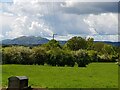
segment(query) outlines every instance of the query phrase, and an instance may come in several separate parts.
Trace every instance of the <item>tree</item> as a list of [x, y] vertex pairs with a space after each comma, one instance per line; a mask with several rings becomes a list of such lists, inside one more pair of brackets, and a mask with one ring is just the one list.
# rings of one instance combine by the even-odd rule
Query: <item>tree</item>
[[104, 47], [104, 43], [100, 42], [96, 42], [95, 44], [94, 42], [94, 50], [100, 52], [101, 52], [102, 48]]
[[47, 57], [47, 55], [45, 49], [41, 47], [35, 47], [31, 50], [33, 51], [32, 56], [34, 63], [34, 64], [43, 65], [45, 64]]
[[97, 52], [98, 51], [90, 50], [88, 51], [87, 51], [90, 58], [91, 62], [98, 62], [98, 57], [99, 59]]
[[16, 47], [6, 47], [3, 51], [3, 60], [5, 64], [20, 64], [20, 59], [21, 59], [20, 55], [20, 51], [19, 53]]
[[103, 49], [102, 47], [102, 52], [106, 54], [115, 54], [115, 52], [112, 45], [104, 44]]
[[74, 50], [85, 49], [86, 49], [87, 45], [87, 43], [85, 39], [81, 37], [74, 37], [69, 40], [68, 41], [65, 45], [64, 47], [68, 48], [68, 49], [76, 51]]
[[94, 39], [95, 38], [88, 38], [87, 41], [87, 48], [88, 50], [92, 50], [93, 49]]
[[3, 63], [8, 64], [32, 64], [30, 56], [32, 52], [31, 51], [28, 47], [18, 46], [11, 46], [13, 47], [8, 47], [4, 48], [2, 55], [3, 53]]
[[51, 40], [47, 43], [42, 45], [42, 47], [45, 47], [47, 49], [45, 50], [49, 50], [55, 48], [61, 48], [61, 47], [58, 41], [57, 41], [53, 39]]
[[73, 67], [75, 64], [75, 60], [73, 55], [71, 51], [67, 50], [64, 50], [64, 57], [66, 65], [69, 66]]
[[54, 48], [50, 50], [47, 52], [48, 57], [47, 62], [48, 65], [56, 66], [57, 64], [58, 58], [60, 58], [59, 54], [60, 56], [59, 52], [60, 54], [60, 49], [58, 48]]
[[[32, 50], [29, 47], [18, 47], [17, 49], [19, 49], [19, 51], [18, 52], [20, 52], [21, 59], [20, 59], [20, 64], [25, 64], [25, 65], [32, 65], [34, 62], [33, 62], [33, 59], [31, 58], [31, 55], [33, 53]], [[17, 52], [17, 51], [16, 52]]]
[[49, 51], [48, 52], [48, 57], [49, 55], [47, 62], [47, 64], [54, 66], [57, 66], [55, 65], [60, 66], [65, 66], [65, 65], [73, 67], [75, 64], [74, 58], [73, 57], [71, 53], [67, 51], [63, 50], [59, 48], [55, 48]]
[[75, 59], [78, 65], [78, 67], [86, 67], [86, 65], [90, 63], [90, 59], [88, 53], [84, 50], [77, 50], [79, 51], [75, 51], [74, 54]]

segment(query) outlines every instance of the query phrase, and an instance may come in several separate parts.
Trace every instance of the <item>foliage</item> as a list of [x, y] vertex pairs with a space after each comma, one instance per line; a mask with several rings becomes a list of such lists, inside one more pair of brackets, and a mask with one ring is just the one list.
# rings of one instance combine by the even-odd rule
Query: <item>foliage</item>
[[57, 66], [55, 65], [60, 66], [65, 66], [66, 65], [74, 67], [73, 66], [75, 65], [74, 58], [73, 59], [72, 54], [66, 51], [61, 50], [63, 49], [57, 48], [55, 48], [49, 51], [48, 52], [48, 58], [49, 58], [47, 62], [47, 64], [54, 66]]
[[77, 50], [82, 49], [86, 49], [87, 45], [87, 43], [85, 39], [81, 37], [74, 37], [70, 39], [70, 41], [69, 39], [65, 45], [65, 47], [70, 49], [71, 50]]
[[1, 50], [0, 54], [2, 54], [2, 63], [5, 64], [23, 64], [27, 65], [27, 64], [31, 65], [35, 64], [42, 65], [47, 64], [53, 66], [69, 66], [73, 67], [77, 62], [79, 68], [80, 67], [87, 67], [85, 66], [92, 62], [115, 62], [119, 60], [120, 58], [120, 49], [119, 47], [115, 47], [111, 45], [102, 43], [103, 42], [98, 42], [94, 43], [93, 41], [95, 40], [92, 38], [88, 38], [87, 40], [81, 37], [74, 37], [69, 40], [68, 41], [63, 47], [59, 44], [59, 42], [55, 40], [51, 40], [47, 43], [40, 46], [35, 46], [31, 48], [22, 46], [12, 46], [1, 48], [0, 49]]
[[3, 56], [3, 64], [31, 64], [31, 61], [30, 56], [32, 52], [31, 51], [28, 47], [24, 47], [20, 46], [21, 47], [14, 46], [16, 47], [12, 46], [14, 47], [7, 47], [3, 49], [3, 54], [2, 52]]
[[32, 50], [33, 52], [31, 56], [34, 61], [34, 64], [43, 65], [44, 65], [45, 62], [47, 58], [47, 55], [45, 49], [41, 47], [34, 47]]
[[93, 48], [94, 41], [94, 38], [88, 38], [87, 41], [87, 50], [93, 50], [94, 46]]
[[105, 54], [113, 54], [114, 56], [115, 52], [113, 46], [111, 45], [104, 44], [103, 49], [102, 47], [102, 52]]
[[98, 62], [98, 57], [99, 59], [97, 51], [91, 50], [89, 50], [87, 51], [90, 58], [90, 61], [93, 62]]
[[86, 67], [86, 65], [90, 63], [90, 59], [87, 52], [84, 50], [78, 50], [80, 51], [75, 51], [74, 54], [75, 59], [78, 65], [78, 67]]
[[42, 47], [44, 47], [48, 50], [55, 48], [61, 48], [61, 47], [58, 41], [57, 41], [53, 39], [51, 40], [47, 43], [42, 45]]
[[95, 42], [97, 43], [94, 43], [93, 47], [94, 47], [93, 51], [94, 50], [98, 52], [101, 52], [101, 50], [104, 46], [104, 43], [100, 42]]

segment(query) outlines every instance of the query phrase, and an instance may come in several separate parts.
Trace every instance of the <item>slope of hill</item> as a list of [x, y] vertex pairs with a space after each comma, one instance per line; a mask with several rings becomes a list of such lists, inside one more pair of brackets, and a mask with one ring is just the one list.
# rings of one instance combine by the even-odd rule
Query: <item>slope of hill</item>
[[45, 38], [32, 36], [27, 36], [29, 37], [25, 36], [23, 36], [18, 38], [12, 39], [7, 39], [2, 41], [2, 44], [7, 45], [15, 44], [20, 45], [28, 45], [41, 44], [47, 43], [49, 40]]

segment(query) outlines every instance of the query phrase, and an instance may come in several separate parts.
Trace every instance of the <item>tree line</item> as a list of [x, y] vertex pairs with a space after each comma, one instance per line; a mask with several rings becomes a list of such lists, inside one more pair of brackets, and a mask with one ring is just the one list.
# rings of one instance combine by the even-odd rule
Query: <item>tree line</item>
[[47, 64], [53, 66], [68, 66], [73, 67], [76, 63], [78, 66], [79, 67], [86, 67], [89, 63], [94, 62], [116, 62], [120, 57], [120, 48], [107, 44], [100, 42], [94, 43], [94, 39], [92, 38], [84, 39], [86, 38], [78, 37], [73, 37], [64, 44], [66, 45], [60, 45], [60, 43], [59, 42], [55, 40], [51, 40], [47, 43], [39, 46], [31, 47], [33, 48], [21, 46], [13, 46], [1, 48], [2, 60], [2, 64], [15, 64], [32, 65], [42, 65]]

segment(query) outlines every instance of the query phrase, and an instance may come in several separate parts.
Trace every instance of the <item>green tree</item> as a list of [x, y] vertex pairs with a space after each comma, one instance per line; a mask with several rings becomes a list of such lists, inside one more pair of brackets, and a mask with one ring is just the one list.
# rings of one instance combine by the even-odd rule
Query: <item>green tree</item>
[[28, 47], [18, 46], [11, 46], [13, 47], [8, 47], [4, 48], [3, 53], [3, 63], [8, 64], [31, 64], [31, 60], [30, 56], [32, 52], [31, 51]]
[[85, 39], [81, 37], [74, 37], [69, 40], [67, 42], [64, 47], [65, 48], [69, 48], [67, 49], [73, 50], [86, 49], [87, 47], [87, 43]]
[[53, 39], [51, 40], [47, 43], [42, 45], [42, 47], [45, 47], [47, 51], [48, 50], [55, 48], [61, 48], [61, 46], [59, 42]]
[[115, 54], [115, 51], [112, 45], [104, 44], [103, 49], [102, 47], [102, 52], [106, 54]]
[[64, 50], [64, 57], [66, 65], [69, 66], [73, 67], [75, 64], [75, 59], [72, 52], [68, 50]]
[[[60, 63], [61, 55], [61, 50], [58, 48], [54, 48], [50, 50], [47, 52], [48, 57], [47, 62], [48, 65], [56, 66], [58, 63], [59, 61]], [[58, 64], [58, 66], [59, 66], [59, 65]], [[64, 66], [64, 65], [63, 64], [63, 66]]]
[[94, 39], [95, 38], [88, 38], [87, 41], [87, 48], [88, 50], [92, 50], [93, 49]]
[[90, 58], [88, 54], [85, 50], [79, 50], [74, 52], [73, 51], [75, 59], [78, 65], [78, 67], [86, 67], [86, 65], [90, 63]]
[[65, 65], [73, 67], [75, 64], [74, 58], [73, 57], [70, 51], [69, 52], [61, 49], [59, 48], [55, 48], [49, 51], [48, 52], [48, 57], [49, 55], [47, 62], [47, 64], [54, 66], [57, 66], [55, 65], [60, 66], [65, 66]]
[[34, 47], [32, 50], [33, 52], [31, 56], [33, 59], [34, 64], [43, 65], [45, 64], [47, 58], [47, 54], [44, 48], [42, 47]]
[[100, 52], [101, 52], [103, 47], [104, 47], [104, 43], [100, 42], [96, 42], [95, 44], [94, 42], [94, 50]]
[[99, 58], [97, 53], [98, 52], [93, 50], [89, 50], [87, 51], [90, 58], [91, 62], [98, 62], [98, 58]]

